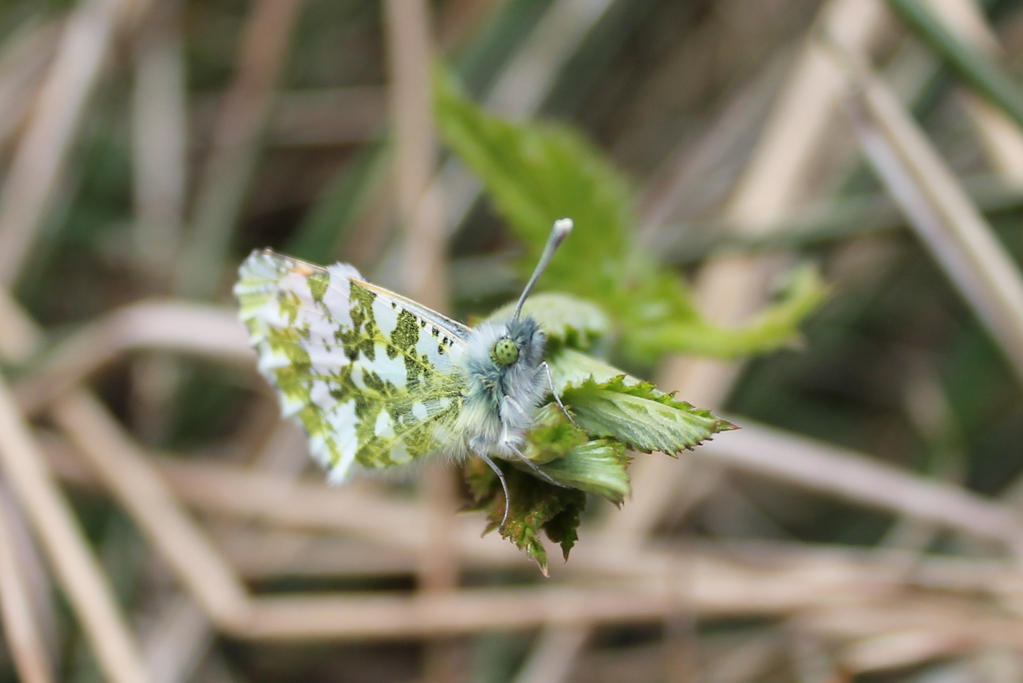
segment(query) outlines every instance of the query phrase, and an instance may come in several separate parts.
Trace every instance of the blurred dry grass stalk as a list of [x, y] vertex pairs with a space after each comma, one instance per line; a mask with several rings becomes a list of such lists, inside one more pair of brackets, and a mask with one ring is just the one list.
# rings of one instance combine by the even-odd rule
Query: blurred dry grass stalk
[[[797, 680], [832, 680], [948, 659], [969, 663], [990, 653], [1012, 653], [992, 665], [1007, 681], [1023, 670], [1023, 539], [1014, 500], [999, 500], [803, 435], [734, 417], [744, 428], [680, 461], [652, 457], [635, 460], [633, 500], [589, 524], [571, 562], [548, 581], [519, 580], [532, 571], [524, 559], [494, 536], [478, 538], [478, 520], [453, 516], [455, 489], [443, 468], [430, 471], [424, 499], [411, 501], [376, 481], [337, 490], [296, 477], [302, 444], [287, 425], [269, 429], [271, 398], [260, 398], [233, 436], [185, 458], [147, 446], [145, 412], [162, 411], [189, 382], [165, 353], [251, 374], [252, 356], [231, 307], [186, 301], [220, 292], [233, 267], [231, 248], [266, 145], [295, 143], [280, 131], [280, 118], [314, 100], [280, 90], [296, 27], [308, 2], [263, 0], [248, 5], [243, 38], [190, 193], [184, 7], [125, 0], [84, 0], [61, 17], [15, 27], [0, 48], [0, 102], [0, 152], [5, 165], [0, 217], [0, 354], [11, 367], [36, 359], [11, 382], [0, 383], [0, 596], [5, 644], [22, 681], [48, 681], [63, 667], [49, 580], [65, 595], [106, 678], [119, 681], [212, 679], [232, 666], [214, 643], [215, 632], [258, 641], [393, 640], [433, 643], [421, 673], [430, 680], [465, 680], [467, 636], [515, 629], [540, 631], [517, 672], [518, 681], [653, 679], [757, 680], [789, 670]], [[1017, 265], [880, 74], [870, 66], [879, 48], [906, 39], [881, 1], [827, 0], [794, 49], [735, 91], [697, 143], [659, 150], [667, 166], [651, 182], [643, 218], [653, 236], [683, 210], [683, 199], [715, 194], [702, 170], [717, 164], [729, 169], [730, 198], [714, 212], [747, 237], [759, 237], [814, 199], [824, 198], [857, 161], [856, 130], [868, 158], [930, 251], [1023, 380], [1023, 290]], [[108, 311], [58, 339], [36, 324], [11, 295], [68, 178], [69, 158], [89, 112], [90, 97], [126, 43], [131, 43], [135, 81], [131, 107], [136, 259], [150, 272], [147, 286], [181, 298], [149, 299]], [[439, 166], [429, 106], [430, 6], [423, 0], [387, 0], [382, 10], [391, 100], [393, 182], [371, 187], [352, 234], [361, 239], [386, 229], [388, 194], [393, 192], [399, 245], [405, 292], [445, 308], [447, 232], [464, 220], [479, 190], [452, 162]], [[757, 542], [661, 532], [713, 498], [744, 504], [728, 473], [748, 473], [925, 524], [914, 549], [799, 544], [770, 537]], [[623, 9], [614, 1], [565, 0], [549, 4], [497, 70], [486, 99], [506, 115], [531, 116], [554, 94], [557, 74], [607, 15]], [[137, 604], [147, 623], [130, 614], [57, 481], [117, 502], [159, 558], [139, 581], [161, 591]], [[758, 307], [791, 252], [717, 256], [701, 264], [695, 280], [701, 305], [727, 325], [741, 320]], [[961, 100], [987, 163], [1009, 184], [1023, 178], [1023, 140], [1017, 127], [987, 101], [965, 92]], [[725, 406], [742, 366], [704, 359], [672, 358], [661, 369], [659, 383], [701, 407]], [[998, 39], [969, 0], [934, 0], [927, 5], [981, 51], [998, 52]], [[142, 408], [120, 416], [88, 388], [99, 372], [128, 362]], [[461, 41], [500, 12], [500, 2], [451, 2], [439, 13], [437, 35]], [[586, 643], [596, 627], [661, 624], [659, 647]], [[365, 111], [380, 111], [379, 92], [365, 88], [342, 94], [364, 104], [320, 139], [349, 140], [353, 130], [369, 137]], [[958, 557], [923, 553], [939, 527], [961, 536]], [[263, 592], [248, 585], [284, 577], [310, 580], [308, 592]], [[701, 630], [699, 624], [736, 618], [761, 620], [740, 632]], [[379, 579], [392, 589], [316, 591], [325, 579], [344, 587]], [[923, 425], [943, 397], [927, 403], [920, 390], [909, 396]], [[750, 154], [736, 153], [734, 140], [754, 140]], [[42, 574], [29, 535], [49, 560]]]

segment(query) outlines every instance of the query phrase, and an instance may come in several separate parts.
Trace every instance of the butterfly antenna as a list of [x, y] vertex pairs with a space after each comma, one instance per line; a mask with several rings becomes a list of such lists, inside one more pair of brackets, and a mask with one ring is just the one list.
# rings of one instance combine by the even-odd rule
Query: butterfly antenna
[[573, 221], [569, 218], [563, 218], [555, 221], [541, 257], [532, 275], [523, 290], [518, 301], [512, 320], [518, 320], [525, 301], [530, 294], [536, 282], [548, 266], [556, 250], [573, 229]]

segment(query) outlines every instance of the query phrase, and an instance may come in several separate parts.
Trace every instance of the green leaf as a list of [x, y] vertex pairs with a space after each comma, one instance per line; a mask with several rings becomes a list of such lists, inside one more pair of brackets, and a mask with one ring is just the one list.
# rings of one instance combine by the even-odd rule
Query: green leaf
[[434, 76], [436, 120], [443, 139], [482, 180], [497, 209], [529, 246], [521, 270], [526, 276], [537, 260], [554, 221], [568, 215], [583, 232], [582, 238], [566, 240], [543, 278], [546, 285], [584, 295], [617, 289], [624, 273], [623, 255], [628, 253], [628, 235], [631, 224], [631, 192], [623, 179], [577, 132], [562, 126], [543, 124], [518, 125], [486, 114], [462, 93], [455, 79], [439, 67]]
[[[572, 349], [562, 348], [548, 357], [555, 388], [578, 425], [592, 439], [586, 446], [595, 448], [593, 439], [608, 437], [633, 449], [649, 452], [655, 450], [673, 454], [692, 447], [709, 438], [715, 433], [736, 428], [731, 423], [676, 399], [672, 396], [604, 361]], [[573, 484], [550, 471], [552, 465], [544, 465], [544, 469], [558, 480], [615, 500], [613, 496], [596, 488], [608, 473], [591, 464], [587, 472], [588, 486]], [[628, 494], [628, 481], [626, 477], [623, 483], [617, 483], [622, 496]], [[559, 460], [554, 465], [568, 467]]]
[[[666, 352], [694, 352], [725, 357], [774, 349], [792, 341], [799, 323], [824, 296], [818, 279], [801, 270], [789, 295], [741, 330], [722, 329], [705, 320], [694, 307], [689, 291], [678, 276], [632, 245], [633, 196], [626, 180], [583, 137], [562, 126], [538, 123], [517, 124], [487, 114], [462, 94], [456, 81], [440, 67], [435, 72], [435, 103], [439, 130], [446, 143], [481, 178], [495, 207], [528, 247], [521, 265], [524, 276], [532, 270], [556, 218], [571, 217], [576, 225], [575, 235], [565, 241], [544, 276], [544, 285], [596, 302], [610, 315], [621, 338], [621, 348], [632, 361], [651, 364]], [[564, 319], [553, 321], [555, 339], [584, 349], [589, 337], [573, 338], [571, 333], [587, 327]], [[608, 336], [602, 325], [598, 337]]]
[[627, 472], [629, 458], [625, 453], [625, 444], [608, 439], [589, 440], [574, 448], [564, 456], [540, 466], [542, 470], [563, 485], [599, 495], [620, 506], [630, 492], [630, 479]]
[[551, 541], [558, 543], [562, 549], [563, 559], [567, 562], [571, 550], [578, 538], [578, 528], [582, 511], [585, 503], [584, 497], [579, 504], [566, 504], [562, 510], [551, 518], [544, 526], [545, 532]]
[[624, 374], [608, 381], [600, 382], [588, 380], [581, 385], [567, 388], [562, 395], [562, 400], [569, 405], [578, 425], [591, 435], [609, 437], [626, 444], [629, 448], [646, 452], [659, 451], [673, 455], [694, 447], [718, 432], [736, 428], [731, 423], [662, 392], [649, 383], [629, 383]]
[[[557, 487], [546, 483], [529, 474], [507, 467], [502, 467], [511, 497], [508, 517], [500, 532], [501, 536], [509, 540], [535, 560], [543, 573], [548, 576], [547, 553], [540, 536], [542, 531], [552, 540], [560, 544], [565, 560], [577, 538], [576, 529], [585, 506], [585, 494], [579, 490]], [[464, 466], [463, 472], [475, 503], [472, 509], [486, 511], [488, 523], [485, 533], [499, 527], [504, 511], [504, 501], [499, 480], [487, 464], [478, 458], [471, 458]]]
[[[626, 470], [629, 460], [625, 453], [624, 444], [606, 439], [592, 439], [585, 430], [570, 422], [557, 404], [552, 402], [542, 407], [536, 417], [537, 425], [527, 435], [524, 454], [554, 480], [565, 486], [596, 494], [606, 498], [618, 506], [630, 492], [630, 481]], [[525, 465], [517, 466], [524, 471], [529, 471]]]
[[[611, 323], [602, 309], [589, 301], [565, 294], [555, 293], [540, 293], [530, 297], [523, 305], [523, 315], [535, 318], [547, 336], [549, 348], [555, 348], [562, 345], [583, 350], [590, 348], [599, 340], [609, 335], [611, 330]], [[516, 302], [511, 302], [493, 312], [486, 320], [505, 320], [513, 315]]]
[[535, 464], [542, 465], [567, 456], [573, 450], [589, 440], [586, 432], [568, 420], [557, 405], [553, 402], [540, 407], [534, 420], [535, 426], [527, 434], [524, 455]]
[[590, 380], [601, 382], [608, 381], [623, 375], [625, 383], [638, 384], [643, 380], [629, 375], [622, 370], [604, 361], [587, 354], [568, 348], [562, 348], [551, 353], [547, 358], [552, 374], [554, 386], [561, 396], [569, 386], [578, 386]]
[[632, 333], [623, 336], [624, 352], [633, 359], [653, 359], [670, 349], [723, 358], [732, 358], [794, 345], [798, 339], [796, 335], [797, 325], [827, 297], [828, 289], [814, 266], [804, 266], [789, 273], [778, 300], [763, 310], [744, 326], [734, 329], [721, 328], [702, 319], [662, 316], [636, 321]]
[[[541, 479], [525, 464], [512, 461], [498, 463], [505, 473], [511, 500], [508, 519], [500, 533], [536, 560], [542, 571], [547, 574], [547, 556], [539, 534], [543, 530], [550, 539], [561, 544], [565, 559], [577, 538], [576, 530], [587, 492], [597, 494], [620, 506], [630, 491], [626, 447], [647, 452], [660, 451], [675, 455], [711, 437], [714, 433], [735, 428], [732, 424], [675, 398], [603, 361], [565, 346], [549, 356], [555, 388], [575, 420], [571, 423], [554, 401], [541, 407], [535, 418], [536, 426], [527, 433], [523, 454], [561, 486], [554, 486]], [[476, 509], [486, 511], [489, 532], [499, 525], [506, 509], [498, 478], [480, 458], [469, 458], [463, 470]]]

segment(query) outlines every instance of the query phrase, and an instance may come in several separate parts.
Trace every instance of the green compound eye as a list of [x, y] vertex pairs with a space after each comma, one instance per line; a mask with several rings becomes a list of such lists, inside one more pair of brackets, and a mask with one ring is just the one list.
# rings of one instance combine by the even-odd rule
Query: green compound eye
[[495, 344], [491, 352], [491, 357], [494, 362], [500, 365], [505, 366], [512, 364], [518, 359], [519, 354], [519, 350], [515, 343], [507, 336], [498, 340]]

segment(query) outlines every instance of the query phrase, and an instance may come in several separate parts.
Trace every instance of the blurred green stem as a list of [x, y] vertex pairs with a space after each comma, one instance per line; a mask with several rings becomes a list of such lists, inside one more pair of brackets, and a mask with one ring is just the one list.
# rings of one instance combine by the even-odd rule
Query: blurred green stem
[[938, 54], [972, 87], [1006, 112], [1019, 126], [1023, 129], [1023, 94], [1009, 75], [981, 52], [958, 40], [932, 12], [917, 0], [888, 0], [888, 5], [908, 26], [914, 33]]

